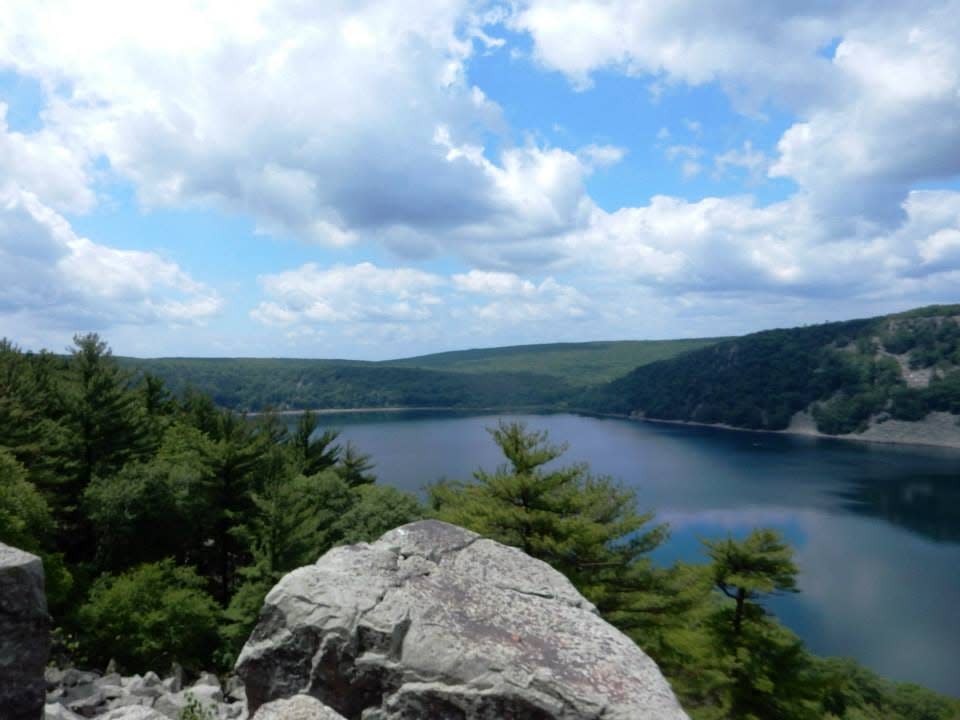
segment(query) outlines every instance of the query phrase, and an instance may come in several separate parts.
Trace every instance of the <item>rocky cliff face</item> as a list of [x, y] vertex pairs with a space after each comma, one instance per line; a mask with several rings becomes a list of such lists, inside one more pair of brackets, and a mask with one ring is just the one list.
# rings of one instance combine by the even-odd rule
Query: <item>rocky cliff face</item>
[[658, 668], [631, 640], [605, 622], [562, 575], [524, 553], [448, 524], [426, 520], [393, 530], [374, 543], [337, 548], [324, 555], [316, 564], [291, 572], [269, 593], [259, 623], [238, 661], [237, 671], [245, 682], [251, 715], [264, 703], [304, 693], [317, 698], [350, 720], [401, 720], [424, 718], [468, 720], [680, 720], [686, 717]]
[[49, 655], [49, 620], [44, 589], [44, 575], [41, 560], [35, 556], [0, 543], [0, 716], [4, 720], [39, 720], [43, 715], [45, 694], [44, 669]]

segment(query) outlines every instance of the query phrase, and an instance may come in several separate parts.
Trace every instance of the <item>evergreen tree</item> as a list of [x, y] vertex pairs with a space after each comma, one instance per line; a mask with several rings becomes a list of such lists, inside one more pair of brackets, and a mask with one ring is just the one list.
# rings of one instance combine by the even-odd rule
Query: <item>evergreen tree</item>
[[334, 430], [324, 430], [319, 437], [314, 437], [319, 427], [319, 422], [316, 414], [309, 410], [302, 413], [299, 417], [297, 427], [291, 438], [291, 444], [300, 472], [307, 476], [314, 475], [335, 465], [340, 457], [341, 448], [336, 442], [339, 436], [339, 432]]
[[370, 455], [360, 452], [349, 440], [339, 459], [336, 469], [337, 474], [351, 487], [357, 487], [376, 483], [376, 475], [370, 472], [375, 466]]
[[528, 431], [524, 423], [501, 423], [490, 432], [508, 461], [494, 472], [476, 471], [474, 483], [437, 483], [428, 489], [431, 507], [436, 517], [471, 529], [483, 535], [517, 547], [532, 556], [544, 560], [569, 577], [579, 590], [615, 623], [634, 629], [655, 621], [655, 613], [648, 612], [668, 601], [661, 596], [662, 578], [645, 556], [666, 538], [665, 526], [648, 527], [653, 515], [637, 513], [635, 495], [606, 477], [594, 477], [584, 463], [548, 469], [544, 466], [560, 457], [567, 447], [550, 444], [547, 433]]
[[62, 476], [62, 484], [56, 489], [67, 556], [74, 560], [83, 560], [93, 555], [92, 530], [79, 506], [84, 491], [96, 474], [107, 476], [116, 472], [127, 462], [145, 457], [150, 447], [143, 411], [130, 387], [130, 378], [113, 362], [109, 348], [95, 333], [75, 336], [63, 391], [66, 438], [64, 443], [67, 454], [66, 463], [73, 471]]
[[775, 622], [760, 601], [774, 594], [796, 592], [797, 568], [792, 559], [792, 550], [775, 530], [757, 529], [741, 542], [732, 538], [704, 543], [711, 559], [711, 570], [714, 586], [727, 600], [714, 612], [707, 625], [718, 652], [727, 658], [729, 671], [728, 693], [731, 717], [748, 719], [818, 719], [818, 700], [820, 691], [811, 660], [802, 643], [795, 635]]

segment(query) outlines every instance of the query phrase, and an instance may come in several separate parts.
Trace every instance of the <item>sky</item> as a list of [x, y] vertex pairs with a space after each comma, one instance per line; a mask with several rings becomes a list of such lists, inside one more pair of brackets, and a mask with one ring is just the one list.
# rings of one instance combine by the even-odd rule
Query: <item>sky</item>
[[99, 332], [118, 354], [142, 356], [272, 356], [383, 359], [454, 349], [543, 342], [715, 336], [873, 315], [960, 299], [960, 0], [481, 0], [220, 0], [132, 3], [125, 0], [9, 0], [0, 6], [0, 334], [25, 348], [63, 350], [76, 332]]

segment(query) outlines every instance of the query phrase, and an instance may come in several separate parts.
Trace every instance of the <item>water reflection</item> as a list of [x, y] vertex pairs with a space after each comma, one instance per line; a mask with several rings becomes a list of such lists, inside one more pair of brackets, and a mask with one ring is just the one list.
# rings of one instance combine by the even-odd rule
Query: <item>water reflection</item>
[[868, 478], [855, 481], [853, 487], [837, 492], [844, 508], [852, 513], [880, 517], [891, 523], [907, 529], [938, 542], [960, 543], [960, 480], [955, 477], [929, 475], [903, 478], [890, 477], [882, 478]]
[[[960, 625], [956, 617], [960, 595], [960, 451], [897, 447], [777, 435], [743, 433], [567, 415], [519, 416], [533, 428], [549, 430], [554, 441], [571, 443], [565, 461], [587, 461], [596, 473], [608, 474], [637, 490], [640, 505], [671, 525], [672, 539], [656, 554], [660, 562], [703, 560], [700, 538], [745, 534], [759, 525], [779, 528], [796, 548], [801, 594], [776, 601], [775, 612], [819, 654], [852, 656], [891, 678], [915, 681], [960, 697]], [[468, 479], [477, 467], [493, 468], [503, 461], [484, 428], [495, 425], [499, 417], [436, 413], [409, 413], [326, 417], [326, 424], [343, 428], [343, 436], [374, 456], [381, 481], [412, 492], [441, 477]]]

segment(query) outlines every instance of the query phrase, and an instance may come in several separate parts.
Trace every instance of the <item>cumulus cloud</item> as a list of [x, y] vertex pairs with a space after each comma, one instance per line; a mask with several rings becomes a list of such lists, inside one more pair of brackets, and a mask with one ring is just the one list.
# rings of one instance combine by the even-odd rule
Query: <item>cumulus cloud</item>
[[910, 4], [848, 0], [819, 5], [751, 2], [728, 0], [709, 4], [663, 0], [639, 3], [628, 0], [582, 0], [571, 4], [547, 0], [528, 0], [510, 20], [515, 28], [532, 34], [535, 57], [544, 66], [565, 73], [577, 87], [586, 88], [594, 71], [606, 68], [667, 83], [697, 85], [719, 82], [738, 107], [754, 113], [770, 102], [799, 117], [780, 139], [770, 175], [795, 180], [822, 221], [837, 235], [851, 233], [860, 219], [890, 228], [903, 220], [902, 203], [917, 182], [955, 177], [960, 171], [960, 123], [960, 52], [955, 20], [960, 11], [957, 0], [919, 0]]
[[421, 322], [431, 319], [439, 300], [433, 291], [445, 282], [440, 276], [410, 268], [382, 268], [366, 262], [351, 266], [339, 265], [324, 269], [313, 263], [289, 271], [263, 276], [259, 279], [268, 298], [250, 313], [253, 318], [264, 324], [285, 326], [351, 323], [400, 323]]
[[710, 198], [694, 202], [663, 196], [656, 197], [646, 206], [613, 212], [595, 211], [589, 231], [569, 236], [570, 252], [594, 259], [595, 266], [608, 274], [674, 293], [759, 293], [801, 297], [896, 297], [922, 299], [950, 293], [960, 274], [957, 240], [960, 227], [960, 193], [948, 191], [912, 191], [902, 206], [905, 222], [890, 232], [876, 232], [871, 228], [837, 238], [826, 232], [808, 201], [802, 196], [760, 207], [752, 197]]
[[67, 135], [90, 156], [107, 158], [113, 171], [134, 182], [141, 202], [148, 207], [202, 204], [253, 215], [258, 231], [341, 248], [362, 238], [379, 240], [401, 256], [420, 257], [453, 247], [479, 263], [502, 266], [534, 262], [535, 250], [509, 247], [572, 228], [587, 201], [581, 179], [590, 168], [617, 161], [615, 148], [589, 147], [583, 155], [533, 146], [507, 149], [489, 158], [481, 145], [484, 132], [506, 133], [499, 108], [466, 80], [465, 64], [476, 42], [489, 49], [503, 44], [484, 29], [503, 12], [477, 14], [466, 0], [431, 0], [411, 6], [387, 0], [327, 2], [322, 9], [290, 1], [247, 3], [171, 3], [133, 10], [127, 2], [106, 3], [97, 14], [81, 0], [63, 0], [53, 3], [23, 4], [9, 12], [10, 23], [0, 23], [0, 65], [40, 79], [47, 88], [68, 87], [68, 92], [54, 91], [44, 117], [48, 125]]
[[189, 323], [201, 321], [219, 312], [223, 301], [215, 292], [194, 280], [178, 266], [153, 253], [110, 248], [77, 236], [63, 217], [45, 205], [33, 194], [8, 181], [0, 184], [0, 317], [4, 322], [32, 328], [102, 329], [124, 324]]
[[[96, 206], [99, 176], [130, 181], [145, 208], [204, 206], [253, 218], [257, 232], [363, 256], [357, 245], [381, 243], [409, 267], [312, 263], [261, 278], [262, 294], [251, 317], [282, 332], [307, 333], [333, 328], [482, 328], [601, 318], [622, 337], [670, 298], [675, 313], [708, 313], [730, 298], [902, 298], [906, 303], [953, 294], [960, 262], [960, 192], [920, 189], [960, 174], [960, 76], [956, 22], [960, 0], [800, 3], [670, 0], [526, 0], [478, 5], [464, 0], [327, 2], [321, 8], [293, 1], [138, 4], [60, 0], [48, 3], [16, 3], [0, 16], [0, 67], [38, 80], [47, 93], [38, 132], [10, 131], [0, 104], [0, 311], [42, 313], [52, 321], [185, 322], [212, 316], [223, 301], [174, 263], [155, 253], [118, 250], [75, 235], [66, 218]], [[750, 195], [697, 199], [661, 196], [610, 212], [599, 207], [588, 194], [591, 173], [625, 161], [626, 148], [600, 143], [565, 148], [530, 139], [516, 145], [499, 107], [469, 80], [471, 56], [503, 47], [502, 24], [533, 38], [533, 58], [543, 68], [563, 73], [584, 92], [598, 70], [625, 73], [661, 88], [717, 84], [754, 121], [774, 105], [783, 123], [776, 146], [742, 140], [715, 155], [711, 124], [689, 117], [657, 133], [658, 146], [687, 178], [712, 170], [716, 179], [742, 173], [753, 182], [780, 177], [796, 184], [795, 194], [765, 205]], [[414, 261], [439, 254], [453, 256], [466, 270], [446, 276], [413, 268]]]

